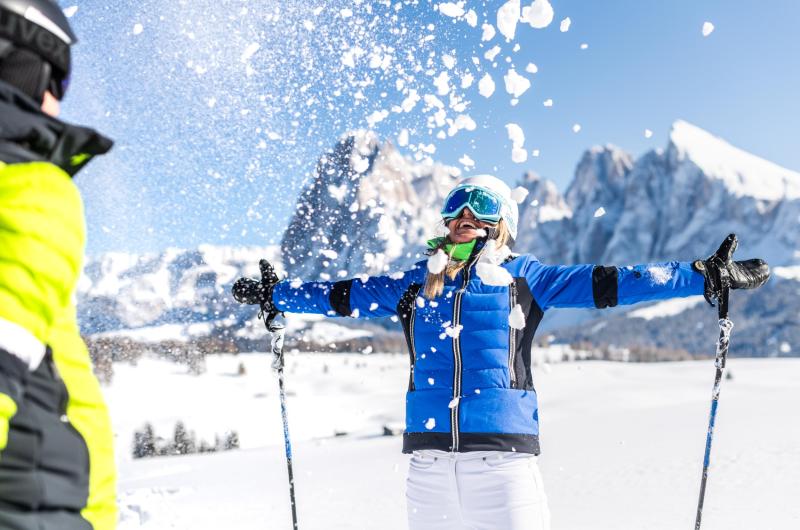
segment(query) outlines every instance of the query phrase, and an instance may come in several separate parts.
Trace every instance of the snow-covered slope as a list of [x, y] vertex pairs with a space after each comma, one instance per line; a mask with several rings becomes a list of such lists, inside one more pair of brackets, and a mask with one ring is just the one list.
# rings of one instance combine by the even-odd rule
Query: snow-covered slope
[[[291, 521], [277, 382], [267, 372], [267, 356], [216, 357], [207, 374], [197, 377], [179, 372], [171, 363], [148, 362], [135, 369], [122, 366], [112, 386], [107, 390], [120, 458], [121, 529], [290, 529]], [[669, 530], [692, 527], [697, 499], [714, 369], [712, 361], [641, 365], [594, 361], [541, 366], [535, 374], [541, 405], [542, 454], [539, 460], [555, 529]], [[408, 457], [401, 454], [400, 438], [380, 436], [384, 424], [402, 422], [408, 363], [407, 356], [301, 355], [289, 357], [288, 407], [300, 528], [328, 530], [407, 529], [404, 494]], [[723, 381], [703, 522], [708, 530], [782, 530], [800, 527], [800, 425], [794, 418], [800, 360], [731, 360], [727, 367], [734, 379]], [[128, 450], [131, 432], [148, 419], [156, 424], [156, 432], [170, 435], [178, 418], [203, 437], [234, 428], [246, 449], [216, 454], [131, 460]], [[239, 361], [246, 365], [246, 375], [236, 376]], [[334, 432], [350, 433], [336, 438]]]

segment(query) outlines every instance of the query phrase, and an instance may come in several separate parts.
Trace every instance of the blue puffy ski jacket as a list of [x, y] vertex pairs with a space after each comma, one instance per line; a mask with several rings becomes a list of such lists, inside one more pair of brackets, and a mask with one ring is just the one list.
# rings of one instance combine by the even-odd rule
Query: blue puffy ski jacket
[[[482, 282], [476, 271], [475, 258], [453, 280], [447, 279], [443, 294], [431, 302], [421, 294], [427, 273], [426, 261], [418, 262], [413, 269], [401, 274], [333, 282], [279, 283], [273, 293], [273, 301], [281, 311], [367, 318], [397, 315], [402, 323], [409, 349], [411, 366], [406, 405], [406, 426], [403, 449], [407, 453], [425, 448], [459, 452], [491, 450], [539, 454], [539, 414], [531, 367], [531, 344], [544, 312], [551, 308], [600, 308], [702, 294], [705, 279], [687, 263], [672, 262], [619, 268], [589, 265], [557, 266], [543, 264], [530, 255], [519, 255], [509, 259], [502, 265], [514, 279], [508, 286], [492, 286]], [[509, 323], [510, 312], [519, 303], [526, 319], [524, 329], [513, 329]]]

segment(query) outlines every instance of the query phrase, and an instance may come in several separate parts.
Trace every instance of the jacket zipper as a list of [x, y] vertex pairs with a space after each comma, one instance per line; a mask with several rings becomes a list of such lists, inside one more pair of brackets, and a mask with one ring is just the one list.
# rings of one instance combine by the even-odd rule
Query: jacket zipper
[[[459, 448], [459, 424], [458, 424], [461, 389], [462, 363], [460, 345], [460, 332], [453, 338], [454, 364], [453, 405], [451, 409], [452, 452], [457, 452]], [[474, 259], [465, 267], [463, 284], [461, 288], [456, 292], [454, 302], [453, 327], [456, 331], [460, 325], [461, 315], [461, 305], [463, 296], [469, 284], [471, 267], [474, 263]]]
[[414, 331], [415, 327], [416, 311], [417, 306], [415, 298], [412, 302], [412, 307], [409, 325], [409, 342], [411, 359], [410, 368], [410, 372], [409, 391], [415, 391], [414, 375], [416, 359], [415, 336]]
[[[516, 329], [509, 324], [509, 356], [508, 363], [510, 374], [510, 385], [512, 389], [517, 387], [515, 368], [516, 350]], [[517, 291], [516, 282], [514, 281], [509, 286], [509, 298], [510, 310], [512, 313], [517, 304]]]

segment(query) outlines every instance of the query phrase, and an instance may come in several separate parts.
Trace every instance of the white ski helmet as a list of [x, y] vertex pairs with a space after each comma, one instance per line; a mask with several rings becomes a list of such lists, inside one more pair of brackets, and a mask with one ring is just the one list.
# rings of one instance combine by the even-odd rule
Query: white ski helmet
[[[445, 200], [441, 213], [446, 220], [458, 216], [465, 207], [469, 208], [478, 219], [493, 222], [503, 219], [506, 224], [513, 239], [517, 238], [519, 212], [517, 203], [511, 198], [511, 189], [505, 182], [494, 176], [485, 174], [468, 177], [459, 182], [449, 193]], [[496, 212], [493, 208], [493, 200], [484, 202], [479, 194], [470, 194], [474, 190], [479, 190], [496, 200], [497, 205]], [[486, 211], [480, 211], [484, 203], [486, 207]]]

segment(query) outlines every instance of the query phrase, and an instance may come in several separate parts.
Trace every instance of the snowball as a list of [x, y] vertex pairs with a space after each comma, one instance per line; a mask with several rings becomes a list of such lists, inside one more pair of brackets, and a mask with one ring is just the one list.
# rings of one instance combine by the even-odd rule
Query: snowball
[[483, 96], [487, 98], [491, 97], [495, 90], [495, 84], [491, 76], [487, 73], [480, 81], [478, 85], [479, 89], [479, 93]]
[[536, 29], [542, 29], [550, 25], [554, 17], [554, 11], [552, 6], [548, 0], [535, 0], [530, 6], [522, 8], [522, 16], [521, 20], [530, 24], [530, 26]]
[[457, 3], [447, 2], [438, 4], [438, 8], [440, 13], [444, 15], [449, 17], [456, 18], [463, 16], [465, 13], [463, 7], [463, 3]]
[[133, 28], [133, 35], [139, 35], [142, 33], [144, 29], [142, 24], [138, 23], [136, 23]]
[[552, 99], [548, 99], [544, 101], [543, 104], [546, 107], [552, 107], [553, 105], [553, 101]]
[[513, 147], [511, 156], [513, 163], [524, 163], [527, 159], [527, 151], [523, 148]]
[[475, 166], [475, 162], [468, 155], [464, 154], [460, 159], [459, 157], [459, 162], [463, 165], [468, 168], [474, 167]]
[[509, 69], [507, 74], [504, 78], [506, 91], [515, 97], [519, 97], [530, 88], [531, 82], [526, 78], [518, 74], [514, 68]]
[[528, 63], [528, 64], [525, 69], [525, 71], [529, 73], [534, 74], [538, 72], [538, 67], [536, 64], [532, 63]]
[[470, 9], [465, 15], [465, 19], [468, 25], [472, 27], [476, 27], [477, 25], [478, 18], [476, 13], [474, 10]]
[[570, 17], [567, 17], [561, 21], [560, 26], [560, 31], [562, 32], [568, 32], [571, 25], [571, 21]]
[[574, 133], [576, 133], [580, 132], [581, 128], [582, 128], [581, 125], [576, 123], [576, 124], [573, 125], [572, 129]]
[[520, 0], [508, 0], [497, 12], [497, 28], [509, 41], [514, 39], [517, 24], [520, 18]]
[[511, 195], [512, 200], [519, 204], [523, 203], [528, 195], [529, 194], [529, 190], [521, 186], [520, 186], [512, 190]]
[[649, 268], [648, 267], [647, 272], [650, 276], [654, 284], [659, 285], [666, 285], [673, 276], [673, 271], [668, 267], [663, 267], [653, 266]]
[[709, 36], [714, 30], [715, 29], [714, 24], [708, 21], [707, 21], [703, 23], [702, 31], [702, 35], [705, 37]]
[[524, 329], [525, 325], [525, 316], [521, 304], [516, 304], [510, 313], [508, 319], [509, 326], [514, 329], [519, 330]]
[[428, 271], [432, 274], [439, 274], [444, 270], [446, 266], [449, 261], [449, 257], [442, 249], [438, 249], [435, 254], [429, 257], [427, 264]]
[[483, 263], [479, 262], [476, 266], [476, 271], [482, 282], [487, 285], [494, 286], [507, 286], [513, 282], [513, 278], [509, 272], [505, 268], [489, 263]]
[[482, 24], [482, 41], [489, 41], [494, 38], [496, 34], [495, 27], [490, 24]]
[[425, 426], [425, 428], [429, 430], [435, 429], [436, 423], [434, 418], [430, 418], [426, 421]]
[[497, 55], [501, 50], [500, 46], [495, 46], [489, 50], [484, 54], [484, 58], [488, 60], [489, 61], [494, 61]]
[[606, 213], [606, 209], [605, 211], [604, 207], [599, 207], [594, 213], [594, 218], [599, 218], [605, 215]]
[[510, 139], [514, 147], [523, 147], [525, 140], [524, 132], [518, 124], [514, 123], [509, 123], [505, 125], [507, 130], [509, 141]]
[[398, 135], [397, 140], [399, 146], [404, 147], [408, 145], [409, 141], [409, 133], [407, 129], [402, 129]]

